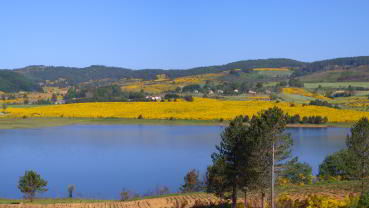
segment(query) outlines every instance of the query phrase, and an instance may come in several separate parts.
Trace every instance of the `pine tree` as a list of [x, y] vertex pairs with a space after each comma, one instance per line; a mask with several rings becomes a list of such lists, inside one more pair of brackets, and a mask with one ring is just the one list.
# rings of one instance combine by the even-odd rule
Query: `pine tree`
[[346, 141], [348, 148], [349, 153], [354, 157], [358, 164], [357, 164], [359, 168], [356, 172], [356, 174], [361, 180], [361, 190], [362, 194], [364, 193], [365, 189], [365, 178], [369, 176], [369, 120], [365, 117], [361, 119], [351, 128], [351, 136], [348, 136]]
[[274, 107], [260, 113], [251, 120], [250, 125], [249, 137], [251, 137], [255, 140], [253, 149], [255, 149], [253, 158], [255, 158], [252, 165], [254, 168], [257, 179], [254, 179], [262, 193], [262, 208], [264, 205], [265, 190], [270, 187], [271, 195], [271, 202], [272, 208], [274, 208], [274, 202], [275, 194], [274, 190], [275, 176], [276, 169], [281, 168], [281, 162], [288, 158], [291, 152], [292, 140], [290, 136], [284, 133], [287, 122], [287, 117], [281, 109]]
[[[237, 198], [237, 193], [240, 187], [239, 186], [241, 179], [243, 175], [242, 170], [242, 166], [244, 166], [245, 160], [245, 156], [244, 152], [246, 151], [244, 143], [247, 127], [243, 123], [243, 116], [239, 116], [230, 122], [229, 126], [225, 128], [225, 129], [221, 135], [221, 140], [220, 144], [216, 147], [218, 152], [212, 155], [213, 163], [214, 165], [210, 169], [210, 173], [209, 173], [211, 181], [210, 185], [218, 185], [214, 189], [218, 192], [227, 190], [231, 190], [232, 208], [236, 208]], [[214, 183], [216, 177], [218, 183]]]

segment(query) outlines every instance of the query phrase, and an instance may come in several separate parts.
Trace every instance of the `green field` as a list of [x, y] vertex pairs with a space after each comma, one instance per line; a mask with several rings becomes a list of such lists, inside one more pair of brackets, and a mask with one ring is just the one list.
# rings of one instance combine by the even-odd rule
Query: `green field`
[[308, 89], [314, 89], [319, 87], [319, 85], [323, 87], [324, 88], [345, 88], [351, 85], [353, 87], [362, 87], [369, 88], [369, 82], [318, 82], [316, 83], [304, 83], [304, 87]]
[[30, 128], [36, 128], [49, 127], [70, 125], [77, 124], [81, 124], [108, 125], [121, 125], [128, 124], [165, 125], [223, 125], [227, 123], [226, 121], [222, 122], [216, 121], [190, 120], [169, 120], [147, 119], [132, 119], [110, 118], [95, 119], [91, 118], [59, 118], [28, 118], [24, 119], [18, 118], [6, 118], [0, 119], [0, 129], [7, 129]]

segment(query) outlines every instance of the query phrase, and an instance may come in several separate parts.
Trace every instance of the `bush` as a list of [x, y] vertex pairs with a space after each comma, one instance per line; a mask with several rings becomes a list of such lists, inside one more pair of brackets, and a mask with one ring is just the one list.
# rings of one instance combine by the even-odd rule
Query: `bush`
[[181, 97], [177, 94], [171, 93], [167, 94], [164, 96], [164, 99], [168, 99], [166, 100], [171, 99], [177, 99]]
[[18, 185], [18, 189], [23, 193], [25, 194], [25, 198], [31, 200], [32, 202], [37, 193], [41, 193], [47, 191], [46, 187], [48, 183], [47, 181], [41, 178], [41, 176], [34, 171], [26, 171], [24, 176], [20, 177]]
[[310, 101], [309, 105], [323, 106], [327, 107], [336, 108], [340, 108], [336, 105], [334, 105], [326, 101], [316, 100], [312, 100], [314, 101]]
[[185, 182], [180, 188], [181, 192], [184, 193], [195, 192], [199, 191], [203, 189], [203, 185], [201, 181], [199, 179], [199, 173], [197, 170], [193, 169], [188, 172], [184, 178], [184, 182]]
[[144, 119], [143, 115], [141, 114], [136, 118], [139, 119]]
[[341, 151], [334, 153], [331, 155], [327, 156], [319, 167], [319, 172], [318, 176], [322, 179], [329, 179], [328, 176], [335, 177], [339, 176], [344, 179], [352, 179], [353, 175], [357, 168], [352, 161], [354, 160], [347, 150], [341, 150]]
[[193, 102], [194, 100], [192, 96], [184, 96], [184, 100], [189, 102]]
[[313, 179], [312, 174], [312, 168], [309, 164], [305, 163], [298, 162], [298, 158], [294, 158], [286, 164], [286, 168], [281, 172], [280, 176], [284, 178], [288, 179], [288, 181], [294, 184], [311, 184]]
[[368, 208], [369, 206], [369, 192], [365, 192], [367, 193], [363, 193], [360, 197], [359, 201], [358, 202], [357, 208]]

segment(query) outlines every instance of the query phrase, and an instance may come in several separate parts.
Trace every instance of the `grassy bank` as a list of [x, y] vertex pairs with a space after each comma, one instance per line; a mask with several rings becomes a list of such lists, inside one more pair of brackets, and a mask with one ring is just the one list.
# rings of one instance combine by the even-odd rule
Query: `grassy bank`
[[[175, 120], [153, 119], [134, 119], [112, 118], [24, 118], [26, 119], [18, 118], [0, 118], [0, 129], [7, 129], [30, 128], [37, 128], [50, 127], [72, 125], [76, 124], [93, 125], [199, 125], [220, 126], [224, 126], [228, 124], [227, 120], [222, 122], [213, 120], [208, 121], [206, 120]], [[325, 124], [289, 124], [288, 127], [295, 128], [315, 128], [338, 127], [343, 127], [348, 128], [352, 126], [352, 123], [329, 123]]]
[[[220, 126], [224, 126], [228, 124], [227, 120], [222, 122], [213, 120], [208, 121], [206, 120], [175, 120], [153, 119], [134, 119], [112, 118], [47, 118], [24, 118], [26, 119], [18, 118], [0, 118], [0, 129], [7, 129], [30, 128], [37, 128], [50, 127], [72, 125], [76, 124], [93, 125], [199, 125]], [[330, 123], [326, 124], [289, 124], [288, 127], [295, 128], [315, 128], [338, 127], [344, 127], [348, 128], [352, 126], [352, 123]]]
[[132, 119], [110, 118], [102, 118], [98, 119], [90, 118], [28, 118], [24, 119], [20, 118], [0, 118], [0, 129], [6, 129], [29, 128], [39, 128], [46, 127], [63, 126], [76, 124], [97, 125], [159, 125], [224, 125], [228, 122], [211, 121], [197, 120], [170, 120], [148, 119]]

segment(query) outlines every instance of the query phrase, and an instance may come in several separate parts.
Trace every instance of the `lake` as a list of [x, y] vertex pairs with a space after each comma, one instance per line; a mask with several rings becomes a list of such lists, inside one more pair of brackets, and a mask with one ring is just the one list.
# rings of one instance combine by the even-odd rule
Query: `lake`
[[[219, 135], [223, 128], [219, 126], [132, 125], [70, 125], [72, 126], [53, 127], [47, 128], [0, 130], [0, 161], [1, 165], [0, 178], [0, 198], [18, 198], [23, 197], [16, 186], [19, 178], [27, 170], [35, 170], [45, 179], [49, 182], [48, 191], [40, 196], [47, 197], [66, 197], [68, 184], [76, 184], [76, 196], [88, 198], [113, 199], [118, 199], [120, 191], [124, 188], [142, 194], [152, 191], [158, 186], [167, 186], [172, 191], [177, 191], [183, 180], [185, 173], [194, 168], [199, 170], [203, 174], [211, 161], [210, 156], [215, 150], [215, 145], [219, 143]], [[344, 128], [295, 128], [287, 130], [294, 138], [293, 155], [312, 165], [314, 173], [318, 173], [318, 166], [327, 155], [345, 147], [345, 139], [350, 129]]]

